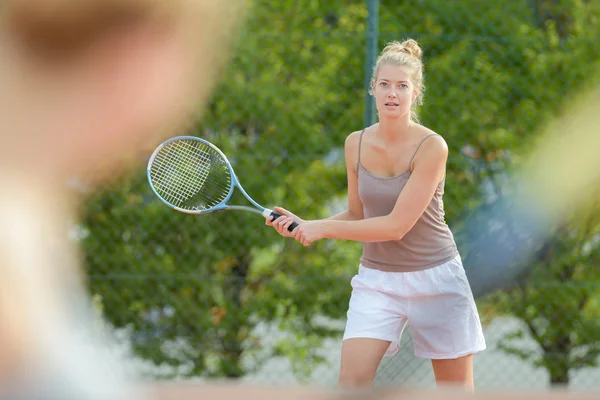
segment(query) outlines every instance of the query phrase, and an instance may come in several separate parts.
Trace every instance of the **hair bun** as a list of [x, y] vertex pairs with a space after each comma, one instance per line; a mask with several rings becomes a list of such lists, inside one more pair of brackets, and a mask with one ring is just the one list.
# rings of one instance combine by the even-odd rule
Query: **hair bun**
[[413, 39], [409, 39], [405, 41], [401, 44], [401, 45], [403, 49], [401, 50], [415, 57], [420, 58], [421, 58], [422, 54], [422, 50], [418, 43], [414, 40]]
[[418, 43], [413, 39], [408, 39], [402, 42], [395, 41], [388, 43], [384, 49], [382, 53], [391, 52], [401, 52], [420, 59], [422, 55], [422, 50]]

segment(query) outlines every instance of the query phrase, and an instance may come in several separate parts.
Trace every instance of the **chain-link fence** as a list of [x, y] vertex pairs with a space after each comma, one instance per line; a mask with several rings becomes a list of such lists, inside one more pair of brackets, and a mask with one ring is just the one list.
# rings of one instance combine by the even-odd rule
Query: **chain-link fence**
[[[188, 134], [208, 138], [228, 154], [245, 190], [258, 202], [266, 206], [280, 205], [310, 220], [331, 215], [345, 208], [346, 175], [343, 147], [346, 135], [365, 126], [365, 83], [370, 72], [368, 38], [378, 33], [376, 54], [386, 41], [414, 37], [424, 49], [426, 92], [420, 115], [423, 123], [444, 136], [450, 148], [445, 197], [447, 222], [458, 233], [468, 215], [492, 205], [502, 193], [501, 184], [520, 157], [531, 151], [543, 127], [590, 81], [600, 59], [600, 7], [597, 2], [544, 0], [501, 2], [427, 0], [415, 2], [382, 1], [371, 20], [377, 28], [367, 35], [368, 2], [360, 1], [257, 1], [203, 119]], [[328, 385], [336, 384], [342, 333], [350, 292], [350, 280], [357, 269], [361, 248], [359, 243], [322, 241], [306, 248], [282, 238], [253, 213], [227, 212], [199, 217], [178, 213], [164, 206], [150, 190], [142, 167], [88, 197], [82, 223], [74, 231], [83, 245], [90, 288], [99, 309], [146, 374], [155, 377], [234, 377], [263, 382], [310, 382]], [[489, 348], [475, 358], [475, 383], [482, 388], [546, 387], [551, 382], [597, 389], [599, 380], [600, 326], [600, 231], [592, 216], [570, 220], [524, 262], [528, 267], [513, 285], [491, 292], [489, 282], [477, 280], [478, 304]], [[431, 385], [434, 379], [428, 362], [413, 358], [410, 331], [405, 332], [402, 352], [382, 364], [376, 378], [380, 384]], [[457, 233], [466, 268], [474, 274], [481, 266], [469, 259], [469, 240]], [[244, 197], [234, 196], [234, 203], [245, 204]]]

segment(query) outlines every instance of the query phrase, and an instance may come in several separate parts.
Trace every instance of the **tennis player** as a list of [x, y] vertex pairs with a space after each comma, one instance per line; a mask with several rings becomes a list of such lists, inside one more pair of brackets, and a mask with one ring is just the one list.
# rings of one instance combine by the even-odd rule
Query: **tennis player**
[[[415, 357], [430, 359], [438, 386], [450, 385], [474, 391], [473, 354], [484, 350], [486, 346], [477, 309], [452, 232], [445, 222], [443, 200], [448, 147], [442, 136], [419, 124], [416, 107], [421, 104], [424, 93], [422, 51], [415, 39], [402, 42], [390, 42], [377, 59], [371, 83], [371, 94], [375, 96], [379, 119], [378, 123], [349, 135], [344, 143], [348, 180], [348, 210], [327, 219], [305, 221], [279, 206], [274, 209], [284, 215], [273, 222], [271, 217], [265, 222], [276, 229], [282, 236], [293, 237], [306, 246], [320, 239], [342, 239], [363, 242], [363, 251], [357, 275], [351, 281], [352, 291], [343, 340], [339, 386], [349, 388], [371, 386], [382, 357], [398, 353], [401, 335], [408, 322], [413, 335]], [[294, 220], [300, 225], [290, 233], [286, 229]]]

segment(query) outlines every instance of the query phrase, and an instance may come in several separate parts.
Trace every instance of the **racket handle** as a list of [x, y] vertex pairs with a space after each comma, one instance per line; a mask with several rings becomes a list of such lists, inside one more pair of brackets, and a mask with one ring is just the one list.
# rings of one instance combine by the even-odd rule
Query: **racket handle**
[[[273, 221], [274, 221], [280, 217], [282, 216], [282, 215], [274, 211], [273, 211], [268, 215], [273, 217]], [[298, 225], [295, 221], [288, 227], [288, 231], [292, 232]]]

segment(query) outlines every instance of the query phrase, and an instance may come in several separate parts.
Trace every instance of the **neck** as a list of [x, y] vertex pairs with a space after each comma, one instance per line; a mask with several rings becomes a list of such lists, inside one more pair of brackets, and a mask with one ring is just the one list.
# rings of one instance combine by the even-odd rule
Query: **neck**
[[409, 115], [398, 118], [390, 119], [381, 119], [378, 125], [377, 134], [384, 143], [391, 144], [405, 140], [409, 133], [412, 123]]

